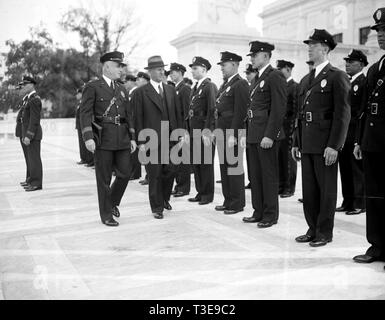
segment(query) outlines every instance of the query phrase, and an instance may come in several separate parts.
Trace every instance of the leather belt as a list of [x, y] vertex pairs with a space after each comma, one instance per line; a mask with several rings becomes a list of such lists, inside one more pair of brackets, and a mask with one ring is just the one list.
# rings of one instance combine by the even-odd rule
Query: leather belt
[[306, 112], [301, 114], [300, 113], [300, 118], [302, 121], [309, 122], [324, 120], [329, 120], [333, 119], [333, 113], [320, 113], [310, 112]]
[[97, 116], [96, 118], [99, 122], [104, 123], [108, 123], [112, 124], [119, 125], [123, 123], [127, 123], [127, 122], [126, 118], [123, 118], [119, 115], [114, 117], [108, 116], [101, 116], [103, 117]]
[[261, 116], [268, 116], [268, 114], [269, 114], [267, 110], [261, 110], [257, 111], [250, 109], [248, 109], [247, 112], [247, 118], [250, 120], [254, 118], [254, 117]]
[[220, 112], [216, 109], [215, 108], [214, 115], [214, 119], [216, 120], [220, 117], [231, 117], [235, 114], [234, 113], [233, 111], [226, 111]]
[[189, 112], [189, 117], [190, 119], [194, 117], [206, 117], [207, 115], [207, 113], [203, 111], [195, 111], [192, 109], [190, 109]]

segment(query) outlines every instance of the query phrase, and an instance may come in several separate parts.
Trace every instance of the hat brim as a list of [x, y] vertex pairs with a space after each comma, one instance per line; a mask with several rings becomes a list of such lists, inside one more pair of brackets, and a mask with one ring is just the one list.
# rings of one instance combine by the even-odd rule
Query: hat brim
[[161, 64], [160, 65], [148, 66], [143, 69], [148, 70], [159, 68], [168, 66], [169, 65]]
[[385, 23], [380, 23], [376, 24], [370, 27], [371, 31], [372, 30], [378, 31], [378, 28], [381, 27], [385, 27]]

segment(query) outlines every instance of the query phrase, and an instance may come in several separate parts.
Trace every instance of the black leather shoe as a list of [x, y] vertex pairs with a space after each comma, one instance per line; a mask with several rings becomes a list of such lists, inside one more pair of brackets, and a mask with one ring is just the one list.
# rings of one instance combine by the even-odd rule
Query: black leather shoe
[[271, 227], [276, 224], [277, 224], [277, 221], [267, 222], [261, 222], [263, 221], [259, 222], [257, 226], [259, 227], [257, 228], [267, 228]]
[[174, 195], [178, 193], [178, 191], [177, 190], [173, 190], [171, 193], [171, 195]]
[[112, 227], [116, 227], [119, 226], [119, 223], [112, 218], [103, 222], [106, 226]]
[[118, 208], [118, 206], [117, 208], [116, 206], [112, 208], [112, 212], [113, 216], [117, 217], [118, 219], [120, 216], [120, 212]]
[[245, 186], [245, 189], [251, 189], [251, 183], [249, 183], [249, 184]]
[[174, 197], [178, 198], [179, 197], [183, 197], [189, 195], [189, 193], [180, 192], [176, 192], [178, 193], [174, 194]]
[[203, 200], [199, 202], [199, 205], [206, 205], [211, 203], [213, 201]]
[[162, 212], [154, 212], [153, 215], [155, 219], [163, 219], [164, 217]]
[[302, 235], [296, 238], [295, 239], [296, 242], [301, 243], [308, 243], [314, 240], [316, 238], [308, 235]]
[[172, 210], [172, 207], [168, 201], [164, 201], [164, 209], [169, 210], [169, 211]]
[[189, 198], [188, 201], [191, 202], [198, 202], [202, 201], [198, 198], [196, 197], [194, 198]]
[[378, 259], [372, 256], [365, 254], [363, 255], [359, 255], [354, 257], [353, 260], [358, 263], [372, 263], [376, 261], [378, 261]]
[[42, 187], [36, 186], [27, 186], [26, 188], [25, 186], [25, 191], [27, 192], [31, 192], [35, 191], [42, 190]]
[[240, 210], [224, 210], [224, 214], [227, 215], [233, 215], [243, 211], [243, 209], [238, 209]]
[[348, 211], [347, 210], [346, 215], [358, 215], [362, 213], [364, 213], [367, 211], [364, 209], [354, 209], [356, 210]]
[[29, 186], [29, 183], [25, 182], [20, 182], [20, 185], [23, 187]]
[[245, 217], [242, 219], [244, 223], [257, 223], [261, 221], [262, 220], [261, 218], [257, 218], [253, 216], [251, 217]]
[[226, 206], [222, 206], [224, 205], [220, 206], [216, 206], [215, 209], [217, 211], [225, 211], [226, 210]]
[[338, 212], [342, 212], [353, 211], [354, 209], [354, 208], [343, 206], [339, 206], [341, 207], [337, 207], [335, 211]]
[[94, 163], [88, 163], [84, 166], [88, 168], [94, 167]]
[[330, 239], [315, 239], [313, 240], [308, 244], [312, 247], [319, 247], [324, 246], [333, 241]]
[[298, 202], [303, 203], [303, 199], [301, 197], [300, 199], [299, 197]]
[[78, 165], [82, 165], [87, 163], [83, 161], [82, 161], [77, 162]]
[[138, 182], [142, 185], [148, 185], [149, 183], [147, 179], [143, 179], [145, 180], [140, 181]]
[[293, 196], [295, 194], [290, 192], [289, 192], [285, 192], [281, 194], [280, 197], [281, 198], [288, 198]]
[[217, 180], [216, 182], [217, 184], [221, 184], [223, 182], [221, 180]]

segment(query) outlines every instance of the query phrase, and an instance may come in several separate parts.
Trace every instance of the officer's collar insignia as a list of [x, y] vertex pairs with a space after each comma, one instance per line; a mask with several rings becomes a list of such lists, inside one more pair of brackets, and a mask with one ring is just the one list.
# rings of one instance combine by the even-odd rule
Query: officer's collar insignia
[[325, 79], [321, 81], [321, 86], [322, 88], [326, 87], [327, 83], [327, 80]]
[[263, 79], [260, 84], [260, 88], [263, 88], [265, 83], [265, 82]]
[[226, 90], [227, 94], [231, 89], [231, 86], [229, 86]]
[[125, 95], [123, 91], [121, 91], [121, 94], [124, 99], [125, 97]]
[[359, 85], [355, 85], [353, 89], [355, 93], [356, 92], [357, 92], [359, 87], [357, 86]]
[[195, 56], [192, 61], [192, 63], [195, 63], [197, 59], [196, 58]]
[[200, 96], [202, 93], [202, 89], [200, 89], [199, 94]]
[[377, 21], [378, 20], [380, 20], [382, 16], [382, 14], [381, 10], [378, 10], [376, 14]]

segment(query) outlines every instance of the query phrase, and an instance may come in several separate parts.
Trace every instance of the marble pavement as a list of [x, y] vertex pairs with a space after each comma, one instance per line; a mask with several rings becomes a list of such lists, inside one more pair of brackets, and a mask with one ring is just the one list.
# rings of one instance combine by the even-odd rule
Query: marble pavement
[[[252, 213], [250, 194], [248, 190], [246, 211], [233, 216], [226, 216], [214, 210], [214, 206], [222, 203], [220, 185], [217, 184], [214, 204], [203, 207], [189, 203], [186, 198], [172, 200], [173, 211], [165, 214], [165, 219], [160, 221], [152, 218], [148, 203], [147, 188], [136, 181], [129, 184], [120, 208], [120, 228], [107, 228], [99, 221], [94, 171], [77, 165], [78, 149], [73, 119], [56, 121], [53, 130], [49, 122], [42, 145], [42, 155], [44, 170], [44, 191], [25, 193], [18, 183], [24, 179], [25, 167], [19, 142], [4, 130], [0, 132], [0, 299], [249, 299], [385, 299], [385, 274], [382, 263], [363, 265], [353, 263], [351, 258], [356, 254], [363, 253], [367, 245], [365, 237], [365, 215], [349, 217], [343, 214], [336, 214], [334, 242], [326, 247], [314, 249], [305, 244], [297, 244], [293, 239], [307, 230], [301, 206], [296, 199], [301, 196], [300, 175], [297, 192], [294, 197], [280, 201], [280, 220], [278, 225], [267, 230], [259, 230], [256, 226], [243, 224], [241, 218]], [[216, 178], [219, 179], [219, 171], [216, 165]]]

